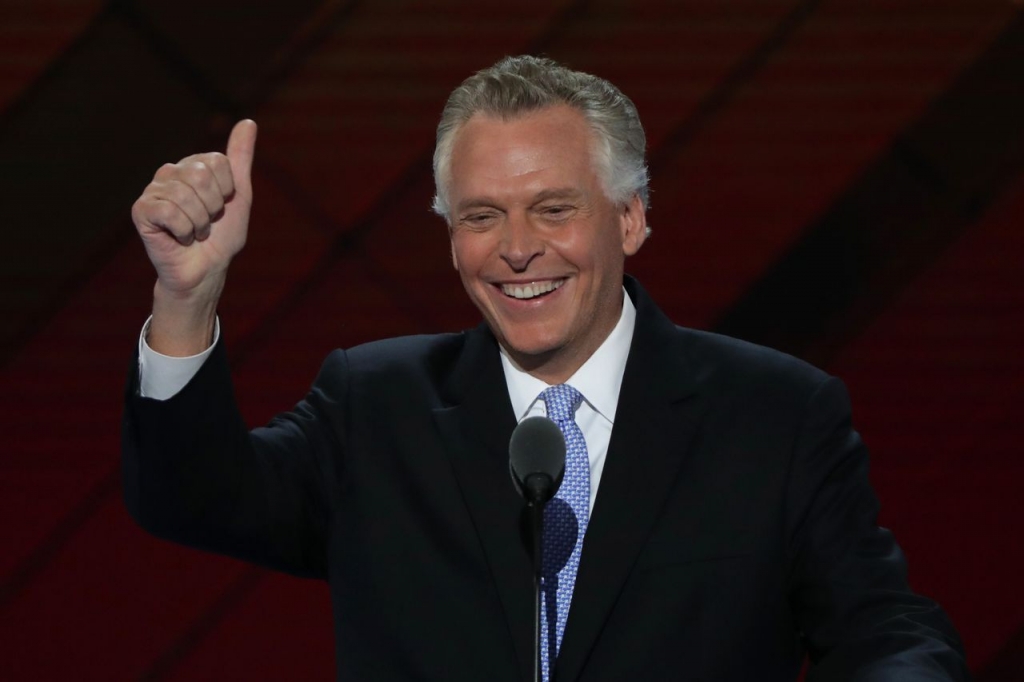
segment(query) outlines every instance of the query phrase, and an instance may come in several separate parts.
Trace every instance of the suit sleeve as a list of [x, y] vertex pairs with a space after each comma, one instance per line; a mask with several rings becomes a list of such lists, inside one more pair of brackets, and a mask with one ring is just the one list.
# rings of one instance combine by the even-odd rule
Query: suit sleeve
[[131, 515], [143, 528], [160, 537], [205, 550], [218, 552], [304, 577], [326, 578], [326, 542], [329, 513], [328, 479], [336, 479], [344, 414], [345, 380], [345, 355], [339, 351], [329, 356], [309, 395], [292, 412], [277, 418], [266, 427], [249, 432], [236, 405], [222, 340], [196, 375], [179, 393], [164, 402], [139, 396], [138, 362], [134, 362], [126, 393], [122, 430], [122, 474], [125, 503]]
[[868, 452], [851, 425], [849, 400], [843, 384], [832, 377], [819, 385], [810, 401], [794, 448], [789, 484], [787, 516], [791, 557], [790, 594], [811, 660], [808, 682], [840, 680], [921, 682], [970, 679], [959, 637], [942, 609], [931, 600], [913, 593], [908, 586], [906, 560], [889, 530], [876, 526], [879, 504], [868, 480]]

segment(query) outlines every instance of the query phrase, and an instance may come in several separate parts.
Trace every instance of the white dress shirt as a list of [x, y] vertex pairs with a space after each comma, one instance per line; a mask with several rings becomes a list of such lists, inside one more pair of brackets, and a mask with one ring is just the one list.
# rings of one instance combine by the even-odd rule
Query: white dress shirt
[[[622, 381], [635, 325], [636, 309], [623, 289], [623, 303], [619, 321], [605, 340], [589, 359], [565, 382], [575, 388], [584, 398], [576, 414], [576, 421], [582, 432], [587, 446], [590, 468], [590, 495], [589, 508], [592, 513], [608, 449]], [[546, 406], [539, 396], [550, 385], [521, 370], [502, 348], [501, 356], [506, 382], [514, 412], [519, 422], [530, 416], [546, 416]]]
[[[619, 321], [599, 348], [566, 382], [581, 393], [583, 400], [575, 415], [586, 442], [590, 466], [590, 508], [592, 512], [609, 445], [621, 385], [635, 325], [635, 307], [623, 289], [623, 303]], [[217, 342], [220, 333], [219, 320], [215, 324], [213, 343], [207, 350], [197, 355], [181, 358], [163, 355], [151, 349], [145, 339], [149, 324], [148, 319], [139, 338], [140, 391], [142, 396], [164, 401], [178, 393], [199, 370]], [[546, 416], [546, 406], [539, 396], [549, 385], [524, 371], [501, 348], [501, 360], [511, 403], [518, 421], [534, 415]]]
[[141, 396], [159, 400], [167, 400], [178, 393], [200, 369], [218, 341], [220, 333], [219, 318], [215, 320], [213, 340], [209, 348], [199, 354], [185, 357], [173, 357], [160, 354], [149, 347], [146, 338], [152, 316], [144, 324], [139, 341], [139, 360], [140, 392]]

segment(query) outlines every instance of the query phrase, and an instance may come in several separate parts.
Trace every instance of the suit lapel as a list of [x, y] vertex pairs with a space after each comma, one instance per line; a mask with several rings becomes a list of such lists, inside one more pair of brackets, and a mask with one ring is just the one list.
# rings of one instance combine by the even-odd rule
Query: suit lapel
[[617, 599], [639, 553], [656, 522], [676, 480], [698, 421], [696, 401], [686, 399], [692, 394], [692, 374], [678, 350], [676, 327], [662, 314], [633, 280], [627, 280], [627, 288], [637, 307], [637, 320], [620, 394], [609, 449], [585, 542], [572, 603], [556, 671], [558, 681], [576, 680]]
[[434, 411], [434, 416], [468, 510], [475, 527], [508, 624], [514, 659], [518, 665], [519, 678], [530, 679], [533, 662], [533, 598], [532, 565], [520, 532], [520, 518], [523, 505], [513, 486], [508, 467], [508, 443], [516, 421], [509, 399], [496, 341], [485, 327], [467, 333], [466, 346], [445, 386], [443, 395], [448, 406]]

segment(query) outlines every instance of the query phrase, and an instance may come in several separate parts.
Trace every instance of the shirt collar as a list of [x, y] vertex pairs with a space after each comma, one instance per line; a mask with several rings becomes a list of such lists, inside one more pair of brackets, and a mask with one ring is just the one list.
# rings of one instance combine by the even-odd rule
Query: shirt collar
[[[590, 406], [610, 422], [614, 423], [619, 394], [635, 325], [636, 311], [631, 299], [623, 289], [623, 304], [619, 320], [607, 338], [583, 365], [565, 382], [578, 390]], [[539, 396], [549, 385], [526, 372], [516, 364], [503, 348], [499, 346], [503, 368], [510, 399], [517, 420], [521, 420], [527, 415]]]

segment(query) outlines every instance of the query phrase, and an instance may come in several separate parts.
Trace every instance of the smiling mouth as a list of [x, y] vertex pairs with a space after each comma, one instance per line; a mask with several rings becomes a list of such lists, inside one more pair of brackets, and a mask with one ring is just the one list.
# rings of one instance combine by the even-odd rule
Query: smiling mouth
[[516, 284], [504, 284], [500, 285], [501, 290], [506, 296], [522, 300], [526, 300], [536, 298], [548, 294], [564, 285], [565, 279], [534, 282], [524, 285]]

